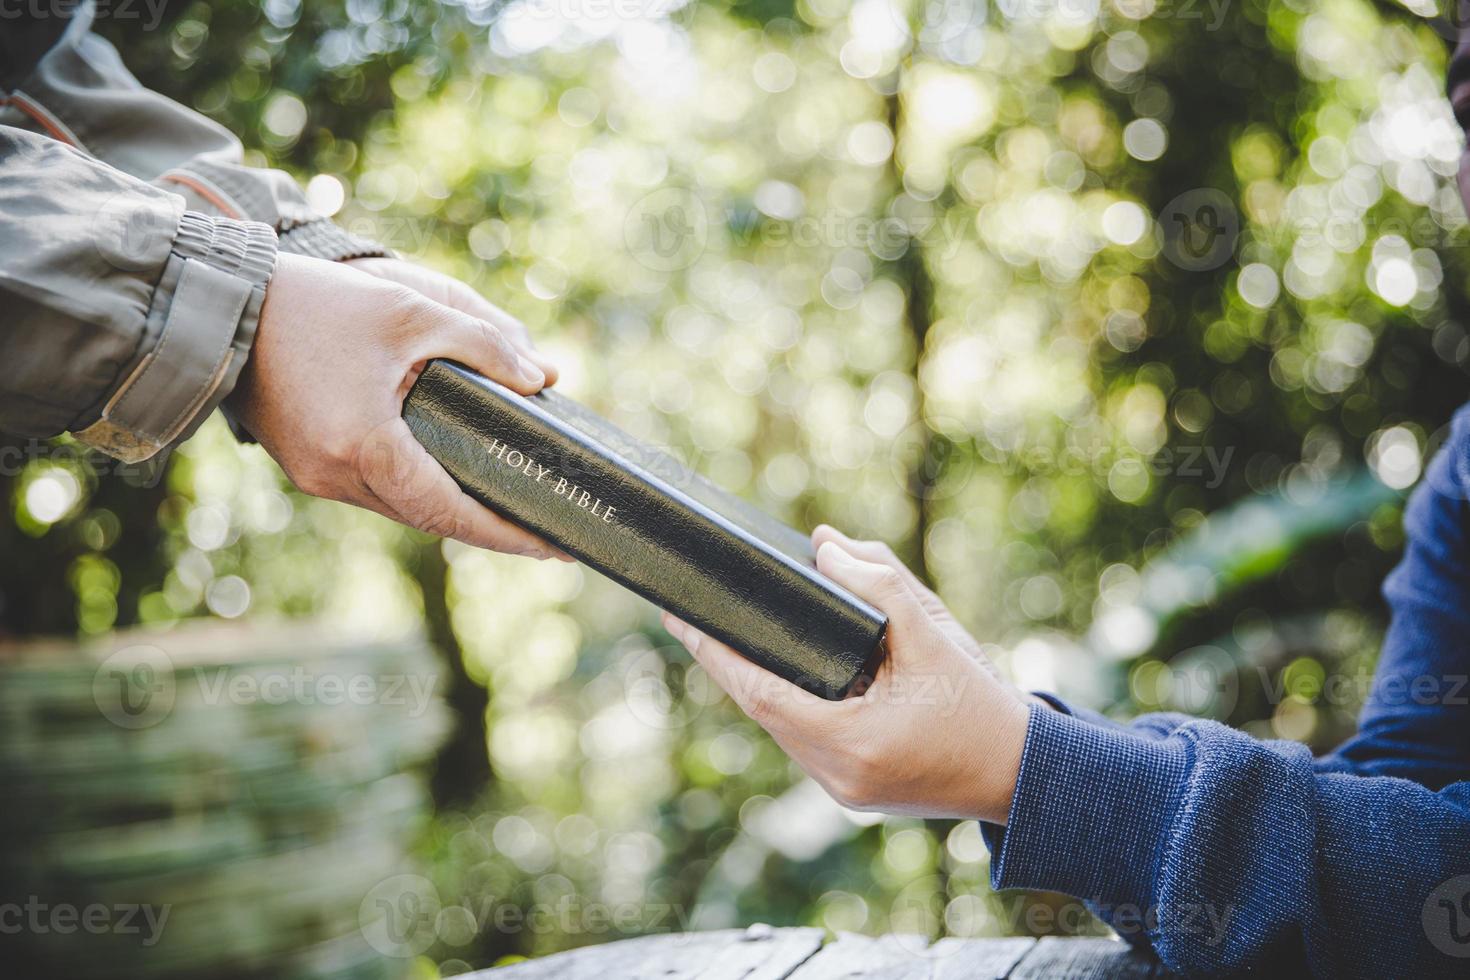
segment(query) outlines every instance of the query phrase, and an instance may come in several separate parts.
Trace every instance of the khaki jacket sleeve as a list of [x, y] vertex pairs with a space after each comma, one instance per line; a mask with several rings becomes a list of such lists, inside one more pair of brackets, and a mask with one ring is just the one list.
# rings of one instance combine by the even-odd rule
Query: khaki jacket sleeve
[[242, 145], [233, 134], [205, 116], [143, 87], [124, 65], [115, 47], [90, 31], [93, 7], [82, 4], [58, 41], [11, 88], [0, 108], [0, 123], [44, 134], [66, 143], [142, 181], [155, 183], [185, 197], [190, 210], [224, 217], [265, 222], [279, 233], [281, 250], [332, 260], [389, 254], [381, 244], [349, 233], [310, 208], [296, 181], [283, 171], [244, 166]]
[[233, 387], [251, 345], [275, 259], [278, 236], [268, 224], [189, 211], [185, 199], [105, 164], [56, 139], [0, 125], [0, 366], [0, 429], [23, 436], [48, 436], [70, 430], [82, 441], [129, 463], [145, 460], [187, 437]]

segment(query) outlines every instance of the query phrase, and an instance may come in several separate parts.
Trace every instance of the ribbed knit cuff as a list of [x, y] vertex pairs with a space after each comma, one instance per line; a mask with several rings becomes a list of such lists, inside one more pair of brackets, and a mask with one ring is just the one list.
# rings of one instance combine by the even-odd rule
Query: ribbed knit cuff
[[186, 259], [199, 259], [212, 267], [262, 289], [272, 275], [277, 247], [277, 236], [270, 226], [256, 221], [242, 221], [213, 217], [187, 210], [181, 217], [172, 251]]
[[366, 257], [392, 256], [392, 252], [382, 244], [347, 231], [325, 217], [297, 224], [290, 222], [283, 223], [279, 231], [281, 251], [334, 261]]
[[188, 437], [233, 388], [254, 338], [266, 287], [274, 270], [277, 235], [268, 225], [184, 212], [176, 229], [170, 253], [152, 296], [145, 335], [154, 339], [148, 353], [110, 395], [97, 420], [74, 434], [79, 440], [126, 462], [142, 462]]
[[1020, 771], [1006, 827], [980, 824], [992, 852], [991, 883], [995, 889], [1026, 888], [1060, 892], [1103, 905], [1130, 904], [1141, 909], [1152, 906], [1159, 863], [1191, 761], [1188, 740], [1146, 740], [1121, 729], [1096, 725], [1065, 713], [1032, 704]]

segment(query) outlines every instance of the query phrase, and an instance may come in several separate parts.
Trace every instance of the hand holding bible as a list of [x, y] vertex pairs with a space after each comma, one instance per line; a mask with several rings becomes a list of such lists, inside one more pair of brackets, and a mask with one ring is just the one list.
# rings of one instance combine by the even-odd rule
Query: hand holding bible
[[888, 615], [887, 653], [871, 685], [862, 693], [836, 703], [819, 698], [753, 664], [728, 647], [665, 613], [665, 624], [710, 675], [832, 797], [849, 808], [939, 817], [972, 817], [1003, 824], [1006, 820], [1020, 764], [1028, 716], [1028, 697], [1003, 680], [972, 639], [933, 594], [881, 543], [854, 541], [825, 525], [812, 535], [820, 571]]
[[[428, 360], [441, 356], [463, 361], [521, 394], [533, 394], [556, 375], [550, 365], [530, 350], [523, 326], [482, 300], [479, 306], [435, 276], [393, 259], [359, 270], [340, 263], [282, 253], [266, 293], [252, 354], [230, 399], [242, 422], [303, 492], [360, 506], [426, 532], [497, 551], [543, 558], [563, 556], [549, 545], [468, 498], [413, 437], [400, 414], [403, 399]], [[451, 306], [424, 295], [438, 290]]]
[[536, 349], [524, 324], [486, 299], [464, 282], [434, 270], [401, 259], [375, 256], [351, 259], [346, 263], [353, 268], [401, 285], [438, 304], [457, 310], [493, 326], [520, 353], [544, 373], [546, 386], [555, 384], [559, 374], [557, 367], [550, 359]]

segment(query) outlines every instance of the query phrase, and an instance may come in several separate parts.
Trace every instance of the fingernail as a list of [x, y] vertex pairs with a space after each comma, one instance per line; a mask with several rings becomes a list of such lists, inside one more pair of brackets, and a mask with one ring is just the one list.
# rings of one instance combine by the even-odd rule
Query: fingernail
[[529, 384], [537, 386], [545, 385], [545, 375], [536, 365], [523, 355], [518, 355], [519, 368], [522, 377]]
[[686, 632], [684, 624], [671, 616], [665, 614], [664, 619], [664, 625], [667, 631], [683, 644]]

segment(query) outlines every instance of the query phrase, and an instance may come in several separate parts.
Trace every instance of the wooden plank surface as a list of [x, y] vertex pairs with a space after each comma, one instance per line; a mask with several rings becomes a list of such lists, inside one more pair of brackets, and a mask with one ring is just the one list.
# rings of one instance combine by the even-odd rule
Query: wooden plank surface
[[806, 929], [790, 928], [777, 930], [765, 925], [755, 925], [742, 932], [739, 940], [726, 946], [711, 965], [698, 975], [700, 980], [786, 980], [800, 965], [818, 952], [824, 941], [824, 931], [816, 928]]
[[1001, 980], [1011, 976], [1018, 963], [1036, 947], [1037, 941], [1032, 938], [1019, 937], [1002, 939], [973, 939], [943, 938], [931, 947], [931, 962], [935, 965], [932, 974], [933, 980]]
[[582, 948], [468, 976], [495, 980], [613, 980], [648, 977], [658, 980], [783, 980], [822, 946], [823, 930], [812, 928], [775, 929], [754, 925], [748, 929], [653, 935]]
[[922, 980], [929, 978], [929, 962], [924, 955], [930, 945], [926, 938], [914, 935], [892, 934], [876, 937], [843, 933], [799, 967], [789, 980]]
[[1033, 978], [1048, 978], [1052, 980], [1147, 980], [1163, 974], [1156, 973], [1158, 963], [1150, 957], [1136, 953], [1126, 943], [1104, 939], [1047, 937], [1041, 939], [1030, 953], [1024, 957], [1010, 975], [1011, 980], [1029, 980]]
[[893, 934], [877, 937], [844, 934], [798, 968], [789, 980], [951, 980], [999, 980], [1008, 976], [1020, 960], [1036, 945], [1036, 940], [1027, 938], [974, 940], [947, 938], [931, 945], [926, 938], [913, 935]]
[[466, 980], [678, 980], [1030, 980], [1035, 977], [1068, 980], [1151, 980], [1170, 976], [1151, 958], [1113, 940], [1084, 938], [942, 939], [931, 945], [925, 937], [897, 934], [872, 937], [844, 933], [825, 945], [823, 930], [812, 928], [776, 928], [758, 925], [745, 929], [646, 936], [579, 949], [467, 976]]

